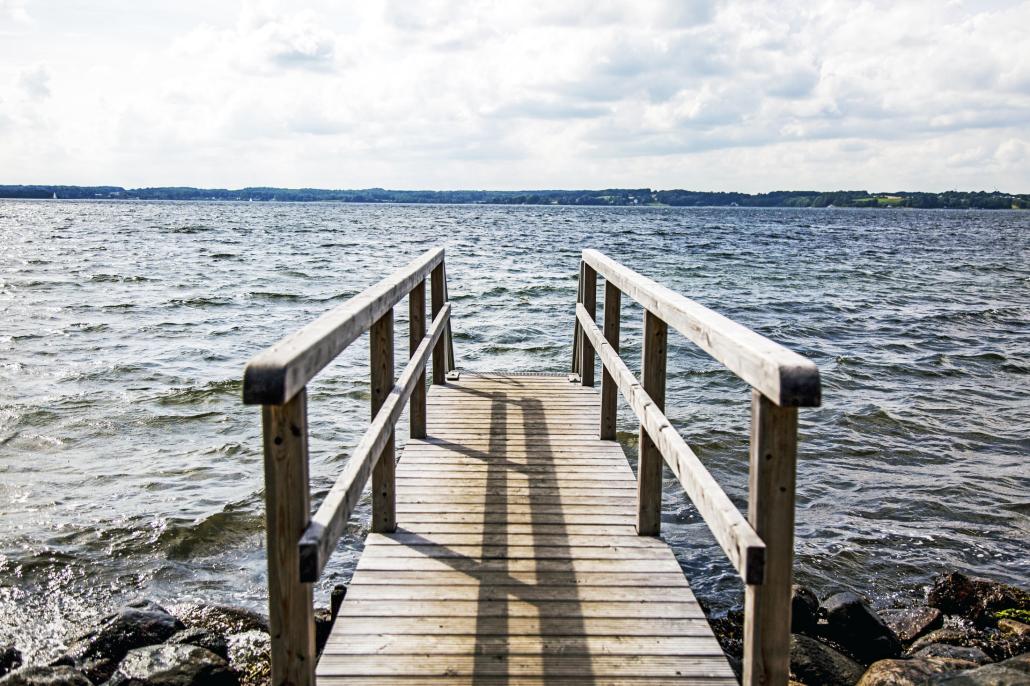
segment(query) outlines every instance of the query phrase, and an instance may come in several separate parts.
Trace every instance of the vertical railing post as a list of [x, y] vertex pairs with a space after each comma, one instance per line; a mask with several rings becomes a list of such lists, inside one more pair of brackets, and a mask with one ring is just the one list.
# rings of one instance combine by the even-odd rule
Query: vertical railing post
[[[394, 384], [394, 326], [393, 307], [373, 324], [370, 330], [371, 402], [371, 412], [373, 419], [388, 396]], [[373, 469], [372, 480], [372, 514], [371, 531], [390, 534], [396, 530], [395, 475], [396, 468], [394, 430], [391, 425], [389, 438]]]
[[780, 686], [787, 683], [789, 670], [789, 648], [791, 617], [791, 598], [797, 434], [797, 407], [779, 407], [756, 390], [752, 390], [748, 521], [766, 545], [764, 583], [760, 585], [747, 585], [745, 595], [744, 649], [743, 685], [751, 686]]
[[[409, 295], [409, 359], [421, 343], [426, 334], [425, 307], [425, 280], [421, 280], [412, 290]], [[410, 422], [410, 438], [426, 438], [426, 376], [424, 368], [411, 395], [409, 412]]]
[[308, 470], [308, 437], [306, 407], [306, 389], [302, 390], [283, 405], [264, 405], [262, 410], [265, 482], [267, 551], [269, 598], [269, 622], [271, 642], [271, 685], [309, 686], [313, 684], [316, 659], [312, 590], [311, 585], [300, 581], [299, 540], [310, 520], [310, 500]]
[[[446, 299], [446, 292], [444, 268], [443, 261], [431, 271], [431, 312], [433, 321], [445, 305]], [[447, 361], [447, 353], [445, 336], [440, 336], [433, 350], [432, 357], [433, 376], [432, 383], [438, 385], [446, 383]]]
[[[579, 375], [581, 368], [580, 350], [583, 342], [581, 327], [578, 317], [574, 317], [574, 325], [573, 346], [571, 371], [573, 375]], [[577, 294], [576, 303], [579, 304], [583, 302], [583, 276], [585, 267], [585, 263], [581, 261], [579, 275], [577, 285]]]
[[[614, 440], [616, 436], [616, 431], [618, 387], [607, 369], [602, 365], [600, 440]], [[617, 286], [606, 280], [605, 289], [603, 331], [605, 339], [617, 354], [620, 349], [620, 342], [621, 292]]]
[[[447, 340], [446, 348], [447, 356], [447, 361], [446, 372], [450, 372], [456, 369], [453, 348], [453, 338], [450, 319], [448, 319], [446, 326], [446, 331], [445, 335]], [[444, 303], [449, 302], [449, 294], [447, 278], [447, 274], [445, 262], [441, 262], [443, 277], [442, 276], [444, 295]]]
[[[582, 268], [582, 304], [592, 319], [596, 320], [596, 270], [584, 262]], [[594, 386], [595, 351], [583, 332], [580, 330], [580, 370], [582, 386]]]
[[[639, 449], [637, 483], [638, 491], [638, 505], [637, 530], [639, 535], [656, 535], [660, 533], [663, 457], [641, 424], [639, 431]], [[664, 411], [665, 399], [667, 343], [667, 325], [661, 318], [645, 309], [643, 327], [641, 382], [643, 388], [660, 410]]]

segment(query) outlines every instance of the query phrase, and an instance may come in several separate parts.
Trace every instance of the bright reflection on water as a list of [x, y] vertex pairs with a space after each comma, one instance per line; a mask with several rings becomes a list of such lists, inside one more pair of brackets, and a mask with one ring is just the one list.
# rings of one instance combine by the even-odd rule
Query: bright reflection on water
[[[258, 410], [240, 405], [241, 370], [247, 358], [433, 245], [446, 244], [458, 365], [469, 370], [565, 371], [568, 367], [579, 250], [593, 247], [815, 360], [824, 376], [824, 407], [802, 411], [797, 520], [797, 576], [825, 592], [842, 586], [868, 593], [881, 605], [914, 594], [931, 573], [955, 567], [1025, 584], [1028, 574], [1030, 375], [1030, 213], [710, 209], [615, 209], [467, 206], [401, 206], [0, 201], [0, 509], [0, 632], [40, 659], [52, 655], [68, 632], [108, 606], [141, 593], [165, 600], [192, 598], [264, 606], [262, 479]], [[674, 334], [669, 364], [668, 413], [734, 500], [745, 507], [749, 391], [744, 385]], [[367, 343], [355, 343], [311, 388], [312, 485], [319, 502], [368, 420]], [[723, 610], [740, 601], [740, 583], [676, 483], [665, 488], [664, 530], [701, 598]], [[365, 503], [327, 571], [319, 593], [347, 578], [359, 554], [369, 512]], [[640, 309], [623, 302], [623, 357], [638, 367]], [[635, 425], [623, 406], [621, 427], [631, 449]]]

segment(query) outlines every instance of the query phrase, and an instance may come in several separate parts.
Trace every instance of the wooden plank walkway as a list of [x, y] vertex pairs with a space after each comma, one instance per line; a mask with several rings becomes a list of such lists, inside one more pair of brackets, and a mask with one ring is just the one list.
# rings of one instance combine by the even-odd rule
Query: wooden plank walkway
[[728, 664], [670, 548], [661, 539], [636, 535], [636, 480], [619, 444], [598, 439], [600, 397], [597, 390], [570, 383], [564, 376], [462, 375], [461, 380], [431, 387], [428, 397], [428, 437], [409, 441], [396, 468], [397, 531], [391, 534], [371, 533], [316, 671], [320, 684], [737, 684]]

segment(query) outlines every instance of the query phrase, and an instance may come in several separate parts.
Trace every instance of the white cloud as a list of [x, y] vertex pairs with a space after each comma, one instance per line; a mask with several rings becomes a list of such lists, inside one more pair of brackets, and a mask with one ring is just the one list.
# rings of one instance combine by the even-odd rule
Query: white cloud
[[0, 43], [0, 91], [6, 124], [0, 127], [0, 183], [31, 179], [92, 184], [102, 172], [106, 181], [130, 185], [187, 184], [229, 186], [252, 183], [328, 187], [685, 187], [730, 190], [851, 187], [931, 190], [958, 187], [1028, 190], [1030, 179], [1025, 142], [1030, 139], [1030, 43], [1022, 35], [1030, 19], [1030, 3], [1000, 1], [983, 4], [825, 0], [821, 3], [573, 0], [561, 4], [545, 1], [310, 3], [243, 2], [235, 13], [194, 0], [185, 0], [173, 19], [119, 0], [101, 0], [94, 13], [63, 21], [61, 5], [37, 2], [29, 24], [24, 4], [0, 0], [0, 17], [25, 16]]
[[5, 23], [22, 24], [27, 24], [31, 23], [31, 18], [27, 9], [27, 3], [23, 0], [0, 0], [0, 29]]
[[50, 77], [49, 72], [45, 66], [40, 65], [33, 68], [27, 69], [22, 72], [19, 78], [19, 85], [25, 94], [31, 99], [37, 100], [48, 98], [51, 94], [49, 85]]

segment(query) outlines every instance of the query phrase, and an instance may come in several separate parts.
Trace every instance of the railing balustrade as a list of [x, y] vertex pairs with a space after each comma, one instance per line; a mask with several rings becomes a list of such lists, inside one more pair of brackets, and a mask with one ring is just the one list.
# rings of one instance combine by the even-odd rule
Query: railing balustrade
[[[650, 280], [595, 250], [582, 251], [572, 366], [584, 386], [594, 386], [594, 352], [603, 364], [599, 431], [602, 439], [615, 439], [616, 391], [622, 392], [640, 422], [637, 530], [639, 535], [656, 535], [660, 532], [663, 460], [681, 484], [745, 583], [745, 603], [743, 683], [748, 686], [786, 684], [788, 679], [798, 407], [817, 407], [821, 400], [819, 371], [812, 362], [731, 320]], [[680, 332], [752, 387], [748, 516], [746, 520], [664, 414], [668, 327]], [[644, 309], [641, 380], [637, 380], [618, 354], [621, 292], [635, 299]], [[596, 285], [598, 273], [605, 278], [604, 332], [596, 326]]]
[[[370, 476], [372, 481], [372, 531], [391, 532], [396, 528], [394, 428], [406, 404], [411, 400], [410, 430], [412, 438], [426, 437], [426, 368], [432, 356], [433, 383], [441, 385], [454, 367], [443, 247], [428, 251], [404, 267], [253, 358], [244, 370], [244, 403], [262, 405], [265, 476], [272, 684], [313, 685], [316, 660], [312, 588], [337, 544]], [[370, 332], [371, 402], [372, 422], [314, 517], [310, 513], [306, 385], [328, 364], [365, 332]], [[409, 300], [409, 360], [398, 380], [394, 378], [394, 306], [406, 296]], [[425, 279], [430, 278], [432, 322], [425, 330]]]

